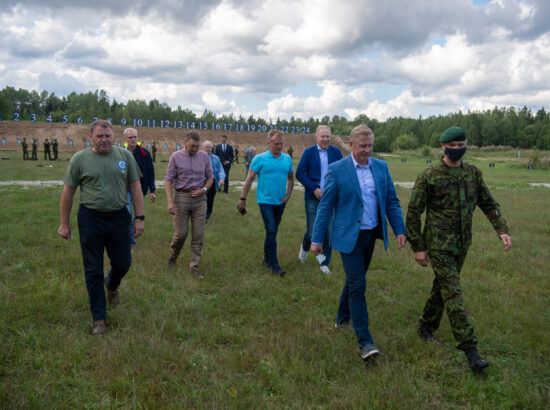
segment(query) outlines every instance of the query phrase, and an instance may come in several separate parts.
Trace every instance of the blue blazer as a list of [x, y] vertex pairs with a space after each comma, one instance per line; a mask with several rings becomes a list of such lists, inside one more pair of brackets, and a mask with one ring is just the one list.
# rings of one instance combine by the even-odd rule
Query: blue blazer
[[[321, 169], [320, 156], [318, 150], [317, 143], [304, 151], [298, 165], [296, 172], [296, 177], [301, 184], [305, 187], [305, 199], [312, 198], [314, 190], [320, 187]], [[328, 162], [329, 166], [332, 163], [342, 159], [342, 154], [340, 149], [329, 145], [327, 149]]]
[[[351, 253], [356, 245], [360, 229], [360, 223], [363, 212], [363, 201], [358, 178], [351, 155], [330, 165], [325, 180], [325, 189], [319, 205], [313, 231], [312, 238], [313, 243], [323, 243], [324, 237], [329, 219], [334, 214], [330, 239], [331, 247], [342, 253]], [[376, 187], [376, 194], [378, 202], [379, 220], [377, 238], [384, 240], [385, 250], [388, 246], [387, 219], [390, 224], [395, 235], [406, 234], [402, 211], [388, 167], [385, 162], [371, 157], [369, 161], [373, 174]]]

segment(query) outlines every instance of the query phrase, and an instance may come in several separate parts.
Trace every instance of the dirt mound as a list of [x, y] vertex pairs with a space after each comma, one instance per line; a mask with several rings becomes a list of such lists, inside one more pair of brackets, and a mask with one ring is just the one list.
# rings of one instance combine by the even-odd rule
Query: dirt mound
[[[85, 148], [90, 130], [90, 125], [31, 122], [0, 121], [0, 139], [5, 139], [5, 145], [0, 146], [4, 150], [14, 150], [21, 151], [21, 147], [18, 141], [25, 137], [29, 146], [29, 152], [31, 141], [37, 137], [39, 141], [38, 151], [43, 151], [43, 142], [47, 137], [50, 141], [55, 138], [59, 143], [59, 151], [74, 152]], [[135, 127], [138, 131], [139, 139], [147, 146], [155, 141], [159, 153], [168, 153], [176, 151], [178, 142], [183, 147], [183, 136], [190, 130], [186, 129]], [[197, 130], [202, 140], [209, 139], [215, 144], [219, 143], [220, 135], [227, 135], [229, 144], [238, 146], [240, 155], [244, 153], [246, 146], [254, 146], [257, 153], [263, 152], [267, 146], [266, 139], [267, 133], [208, 130]], [[314, 143], [314, 134], [285, 134], [285, 153], [291, 145], [295, 156], [301, 156], [303, 150]], [[115, 144], [122, 144], [126, 141], [122, 136], [122, 132], [126, 127], [114, 125], [113, 130], [115, 134]], [[340, 139], [336, 137], [332, 142], [339, 146]], [[345, 148], [341, 147], [345, 153]]]

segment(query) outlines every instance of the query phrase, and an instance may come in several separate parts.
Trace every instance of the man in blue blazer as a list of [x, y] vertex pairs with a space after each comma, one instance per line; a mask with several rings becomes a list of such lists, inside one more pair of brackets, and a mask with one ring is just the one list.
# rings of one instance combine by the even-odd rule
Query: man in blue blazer
[[397, 239], [398, 247], [402, 248], [406, 242], [406, 231], [401, 208], [387, 164], [382, 161], [370, 158], [374, 141], [374, 135], [371, 129], [364, 125], [360, 125], [352, 130], [350, 138], [351, 155], [330, 165], [325, 180], [325, 191], [319, 205], [313, 232], [311, 250], [316, 255], [323, 253], [322, 245], [329, 220], [333, 217], [330, 245], [340, 253], [346, 277], [346, 281], [341, 295], [336, 322], [337, 327], [350, 325], [350, 320], [357, 335], [359, 352], [364, 361], [376, 356], [380, 353], [374, 345], [369, 329], [368, 313], [365, 296], [366, 284], [366, 274], [373, 252], [376, 239], [383, 239], [385, 248], [388, 248], [387, 218]]
[[[325, 125], [318, 125], [316, 132], [316, 144], [306, 149], [303, 153], [296, 171], [296, 178], [301, 182], [305, 189], [304, 197], [305, 201], [306, 223], [307, 228], [305, 232], [298, 256], [301, 262], [305, 262], [311, 245], [311, 237], [319, 203], [325, 190], [324, 181], [328, 169], [328, 165], [343, 158], [340, 149], [329, 145], [331, 136], [331, 132], [329, 127]], [[332, 250], [329, 243], [330, 235], [330, 220], [327, 231], [323, 242], [324, 260], [320, 258], [321, 271], [326, 274], [331, 274], [329, 266]]]

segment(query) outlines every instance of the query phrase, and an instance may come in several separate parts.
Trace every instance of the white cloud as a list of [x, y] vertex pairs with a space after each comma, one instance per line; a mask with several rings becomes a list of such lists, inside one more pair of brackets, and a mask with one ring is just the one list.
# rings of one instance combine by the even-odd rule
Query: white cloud
[[[352, 118], [361, 113], [381, 119], [391, 116], [416, 116], [423, 113], [505, 105], [548, 105], [550, 69], [550, 4], [543, 0], [511, 0], [493, 1], [483, 6], [475, 6], [468, 0], [450, 2], [420, 0], [414, 4], [401, 0], [386, 2], [359, 0], [337, 3], [326, 0], [251, 0], [238, 3], [230, 0], [190, 1], [160, 0], [154, 4], [144, 0], [96, 1], [92, 8], [73, 1], [58, 0], [53, 7], [36, 0], [23, 2], [8, 0], [0, 15], [0, 84], [26, 88], [53, 87], [49, 90], [61, 96], [70, 88], [105, 89], [114, 100], [155, 99], [201, 112], [207, 108], [217, 113], [278, 118], [343, 115]], [[393, 90], [387, 93], [379, 83], [392, 84]]]

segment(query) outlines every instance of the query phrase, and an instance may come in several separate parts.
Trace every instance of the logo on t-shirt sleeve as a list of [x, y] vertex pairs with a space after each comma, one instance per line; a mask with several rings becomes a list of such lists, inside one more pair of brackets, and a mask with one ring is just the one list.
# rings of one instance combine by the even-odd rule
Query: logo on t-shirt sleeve
[[118, 167], [123, 171], [126, 169], [127, 165], [127, 164], [124, 160], [120, 160], [118, 163]]

